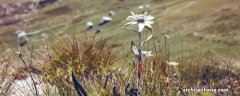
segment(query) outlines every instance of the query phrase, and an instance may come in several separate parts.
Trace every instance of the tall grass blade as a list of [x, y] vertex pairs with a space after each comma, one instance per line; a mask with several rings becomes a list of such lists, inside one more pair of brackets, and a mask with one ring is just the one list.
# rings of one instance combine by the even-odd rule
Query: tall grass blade
[[76, 78], [73, 72], [72, 73], [72, 78], [74, 85], [75, 89], [77, 92], [79, 96], [88, 96], [86, 92]]

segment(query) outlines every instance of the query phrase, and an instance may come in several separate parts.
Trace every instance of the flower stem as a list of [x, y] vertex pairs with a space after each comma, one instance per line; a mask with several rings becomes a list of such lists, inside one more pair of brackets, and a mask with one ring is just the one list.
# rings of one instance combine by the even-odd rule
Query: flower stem
[[141, 85], [140, 80], [141, 82], [142, 67], [142, 48], [141, 41], [142, 43], [141, 37], [142, 39], [141, 34], [141, 32], [138, 33], [139, 39], [139, 48], [140, 46], [139, 50], [138, 63], [138, 69], [137, 67], [138, 71], [137, 76], [138, 76], [137, 79], [137, 89], [141, 88], [140, 87], [140, 83]]

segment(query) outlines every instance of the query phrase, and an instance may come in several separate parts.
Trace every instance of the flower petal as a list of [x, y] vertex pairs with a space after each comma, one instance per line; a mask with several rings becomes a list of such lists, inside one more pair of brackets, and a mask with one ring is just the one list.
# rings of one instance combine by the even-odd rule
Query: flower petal
[[149, 13], [147, 11], [146, 12], [145, 11], [143, 15], [144, 17]]
[[135, 21], [131, 22], [128, 23], [132, 25], [137, 24], [137, 22]]
[[134, 21], [135, 22], [129, 22], [124, 25], [123, 28], [129, 25], [133, 25], [138, 23]]
[[130, 13], [133, 15], [131, 16], [135, 16], [134, 12], [131, 11]]
[[138, 28], [139, 30], [137, 31], [142, 32], [145, 26], [145, 24], [144, 23], [140, 23], [138, 24]]
[[133, 16], [128, 16], [126, 19], [126, 20], [130, 20], [134, 18]]
[[155, 18], [153, 16], [149, 15], [145, 17], [145, 20], [153, 20]]
[[125, 19], [131, 21], [135, 21], [136, 17], [137, 16], [131, 16], [133, 15], [129, 16]]
[[150, 20], [145, 20], [145, 23], [152, 24], [155, 22]]
[[152, 28], [151, 24], [147, 23], [145, 23], [145, 26], [149, 28], [149, 29], [153, 29]]

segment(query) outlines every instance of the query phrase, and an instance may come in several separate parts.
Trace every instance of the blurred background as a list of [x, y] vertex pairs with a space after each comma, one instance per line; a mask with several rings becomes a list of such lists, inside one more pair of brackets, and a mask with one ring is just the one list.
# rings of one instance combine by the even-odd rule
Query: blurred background
[[[177, 61], [183, 58], [187, 61], [191, 61], [189, 58], [199, 60], [202, 58], [207, 61], [225, 59], [231, 60], [232, 68], [239, 76], [240, 62], [240, 0], [0, 0], [0, 71], [4, 73], [8, 73], [9, 76], [24, 66], [16, 53], [17, 48], [23, 53], [26, 54], [34, 53], [36, 55], [32, 58], [43, 59], [47, 53], [49, 43], [59, 45], [69, 42], [61, 41], [64, 36], [68, 39], [74, 38], [81, 43], [89, 40], [100, 41], [107, 44], [112, 51], [112, 52], [117, 54], [116, 58], [116, 62], [124, 62], [125, 57], [129, 56], [131, 51], [130, 46], [130, 41], [138, 39], [135, 33], [121, 29], [126, 22], [126, 17], [130, 15], [130, 11], [137, 13], [141, 13], [148, 11], [150, 15], [155, 17], [153, 26], [155, 42], [156, 46], [149, 44], [148, 49], [155, 47], [158, 49], [163, 49], [167, 46], [167, 50], [160, 51], [160, 54], [154, 54], [159, 55], [169, 54], [169, 59]], [[218, 66], [221, 68], [226, 68], [225, 65], [221, 65], [221, 63], [214, 63], [213, 66]], [[150, 33], [143, 33], [145, 37]], [[165, 35], [169, 36], [166, 42]], [[37, 62], [34, 66], [40, 66]]]
[[[148, 11], [151, 15], [155, 17], [154, 32], [155, 36], [157, 42], [162, 42], [164, 34], [168, 34], [171, 38], [168, 42], [171, 44], [169, 48], [172, 59], [173, 58], [180, 56], [183, 49], [187, 57], [196, 56], [200, 54], [213, 54], [217, 56], [230, 55], [234, 58], [239, 59], [239, 47], [240, 33], [238, 32], [240, 28], [239, 19], [240, 4], [238, 0], [192, 0], [95, 0], [91, 1], [85, 0], [1, 0], [0, 9], [0, 49], [2, 52], [8, 49], [14, 50], [18, 46], [24, 47], [28, 43], [32, 44], [35, 50], [45, 46], [46, 44], [45, 40], [60, 34], [66, 35], [78, 33], [80, 38], [90, 34], [96, 34], [93, 38], [108, 39], [108, 43], [115, 43], [117, 47], [113, 50], [117, 51], [122, 50], [121, 55], [126, 55], [126, 52], [130, 52], [125, 47], [129, 45], [128, 41], [136, 39], [136, 36], [133, 36], [131, 32], [125, 32], [121, 28], [126, 22], [125, 18], [130, 15], [130, 11], [138, 13]], [[103, 16], [108, 16], [112, 19], [109, 24], [102, 26], [98, 26]], [[90, 22], [94, 24], [92, 30], [87, 30], [86, 22]], [[21, 35], [27, 35], [28, 40], [21, 40]]]

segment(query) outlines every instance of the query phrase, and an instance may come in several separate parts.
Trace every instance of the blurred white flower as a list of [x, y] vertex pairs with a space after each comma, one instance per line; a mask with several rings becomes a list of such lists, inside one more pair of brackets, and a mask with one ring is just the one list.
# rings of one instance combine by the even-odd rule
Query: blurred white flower
[[86, 25], [87, 27], [92, 26], [93, 26], [93, 22], [87, 22]]
[[143, 54], [147, 57], [153, 56], [152, 51], [142, 51], [142, 55]]
[[169, 65], [176, 66], [180, 64], [176, 62], [168, 62], [167, 60], [167, 64]]
[[149, 8], [151, 6], [148, 4], [144, 6], [148, 7], [146, 8]]
[[93, 22], [86, 22], [86, 26], [88, 30], [89, 29], [93, 28], [94, 25]]
[[196, 31], [195, 33], [194, 31], [193, 36], [198, 36], [199, 35]]
[[170, 36], [166, 34], [164, 35], [167, 40], [168, 38], [169, 40]]
[[145, 7], [143, 5], [139, 5], [138, 8], [139, 9], [143, 9]]
[[42, 37], [46, 38], [47, 36], [48, 38], [48, 34], [44, 33], [42, 33], [41, 36]]
[[143, 14], [134, 14], [132, 11], [131, 13], [132, 15], [127, 17], [127, 19], [129, 22], [124, 25], [124, 26], [137, 24], [138, 26], [138, 32], [142, 32], [142, 30], [146, 27], [150, 29], [152, 29], [152, 26], [151, 25], [155, 22], [153, 21], [154, 17], [150, 15], [147, 15], [148, 12], [146, 12]]
[[114, 11], [110, 11], [109, 14], [109, 16], [114, 16], [115, 14], [115, 12]]

